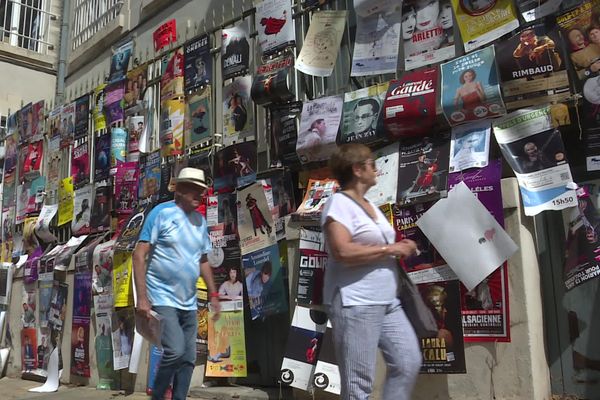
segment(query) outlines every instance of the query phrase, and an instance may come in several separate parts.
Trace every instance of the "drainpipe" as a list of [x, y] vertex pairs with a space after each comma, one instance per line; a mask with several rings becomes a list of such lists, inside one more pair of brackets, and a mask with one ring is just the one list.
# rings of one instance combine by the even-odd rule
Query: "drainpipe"
[[60, 32], [59, 57], [57, 67], [57, 75], [55, 99], [55, 105], [62, 105], [65, 99], [65, 87], [66, 67], [67, 57], [69, 49], [69, 26], [71, 6], [71, 0], [62, 0], [62, 12]]

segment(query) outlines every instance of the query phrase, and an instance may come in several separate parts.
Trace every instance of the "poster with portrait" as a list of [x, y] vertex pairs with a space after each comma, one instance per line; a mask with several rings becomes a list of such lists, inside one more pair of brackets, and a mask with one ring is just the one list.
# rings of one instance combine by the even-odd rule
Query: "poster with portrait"
[[131, 214], [137, 206], [138, 182], [138, 163], [132, 162], [127, 162], [120, 165], [117, 169], [115, 176], [115, 186], [114, 207], [117, 214]]
[[454, 11], [457, 24], [459, 28], [466, 53], [479, 48], [518, 28], [519, 23], [515, 6], [513, 0], [451, 0]]
[[211, 86], [206, 86], [199, 89], [187, 97], [186, 106], [184, 130], [184, 143], [189, 147], [208, 141], [214, 132], [212, 113], [212, 109]]
[[[286, 293], [283, 282], [283, 270], [281, 267], [281, 263], [278, 245], [276, 243], [270, 246], [242, 255], [242, 261], [252, 320], [260, 319], [264, 319], [268, 316], [288, 312], [288, 307]], [[242, 251], [244, 254], [244, 249], [242, 245]]]
[[517, 34], [506, 40], [496, 43], [497, 63], [502, 83], [503, 99], [508, 109], [514, 109], [537, 105], [564, 101], [570, 97], [569, 79], [566, 67], [567, 62], [564, 51], [564, 47], [560, 39], [557, 27], [543, 24], [537, 24], [524, 29]]
[[[92, 261], [93, 268], [92, 275], [92, 287], [94, 294], [105, 294], [113, 292], [113, 282], [112, 278], [113, 260], [113, 256], [115, 240], [111, 240], [97, 245], [93, 252]], [[111, 307], [112, 305], [112, 294], [111, 296]]]
[[327, 316], [324, 312], [296, 305], [292, 319], [285, 351], [281, 367], [280, 378], [281, 382], [285, 385], [307, 391], [312, 385], [312, 380], [313, 374], [321, 348], [322, 339], [326, 329], [327, 321]]
[[488, 163], [489, 152], [491, 132], [491, 122], [483, 120], [471, 123], [452, 128], [450, 147], [449, 172], [458, 172], [470, 168], [480, 168], [485, 167]]
[[447, 180], [449, 160], [450, 134], [446, 132], [433, 136], [403, 141], [400, 146], [397, 201], [401, 205], [435, 200], [447, 196]]
[[213, 318], [213, 313], [209, 304], [208, 327], [208, 353], [205, 373], [207, 377], [243, 377], [247, 376], [246, 352], [244, 328], [244, 315], [243, 310], [238, 310], [234, 311], [229, 307], [233, 304], [227, 303], [222, 306], [221, 314], [218, 319]]
[[398, 178], [399, 158], [399, 143], [395, 142], [374, 152], [375, 160], [375, 165], [377, 172], [377, 183], [365, 193], [365, 197], [377, 206], [396, 202]]
[[340, 48], [341, 41], [344, 33], [348, 11], [344, 10], [321, 10], [312, 14], [312, 19], [295, 66], [297, 70], [309, 75], [324, 77], [330, 76], [336, 63]]
[[[218, 292], [220, 301], [225, 302], [235, 302], [235, 304], [230, 306], [237, 310], [243, 309], [243, 275], [240, 268], [241, 255], [237, 235], [236, 218], [225, 213], [221, 218], [225, 221], [209, 225], [209, 232], [211, 243], [211, 250], [207, 255], [209, 263], [212, 268], [215, 284]], [[235, 212], [235, 194], [219, 195], [219, 200], [225, 203], [224, 205], [219, 204], [220, 211]], [[216, 197], [211, 197], [211, 203], [216, 202]], [[233, 201], [233, 211], [231, 210]]]
[[230, 79], [236, 76], [245, 74], [249, 69], [251, 61], [251, 56], [249, 40], [249, 36], [250, 28], [247, 20], [242, 20], [234, 26], [230, 28], [226, 28], [222, 29], [222, 44], [221, 49], [222, 71], [222, 80]]
[[104, 99], [103, 112], [106, 119], [106, 123], [109, 127], [115, 125], [124, 121], [124, 110], [125, 80], [124, 80], [107, 85], [104, 91]]
[[495, 136], [505, 159], [516, 175], [519, 185], [526, 215], [533, 216], [545, 210], [560, 210], [577, 205], [575, 190], [566, 188], [573, 181], [560, 131], [552, 126], [551, 106], [518, 110], [494, 121], [493, 128]]
[[214, 177], [214, 189], [221, 193], [232, 191], [237, 187], [248, 185], [256, 180], [257, 160], [256, 141], [249, 141], [234, 144], [223, 149], [216, 153], [213, 167]]
[[402, 74], [400, 79], [390, 81], [383, 105], [383, 122], [385, 131], [392, 140], [408, 137], [425, 135], [430, 132], [435, 123], [438, 75], [438, 68], [423, 69]]
[[140, 183], [138, 193], [138, 197], [140, 201], [145, 200], [149, 202], [157, 202], [160, 188], [161, 161], [159, 150], [142, 156], [140, 160]]
[[270, 151], [271, 165], [296, 166], [301, 163], [296, 152], [296, 145], [298, 138], [298, 121], [302, 111], [302, 102], [293, 102], [285, 104], [274, 104], [269, 108], [270, 112]]
[[147, 74], [148, 64], [144, 64], [127, 72], [127, 78], [124, 98], [125, 108], [128, 109], [142, 104], [144, 94], [147, 84]]
[[460, 289], [458, 280], [451, 280], [417, 285], [420, 293], [425, 303], [431, 310], [437, 323], [439, 331], [437, 337], [420, 339], [423, 362], [420, 373], [427, 374], [449, 374], [466, 373], [465, 349], [460, 311]]
[[111, 294], [105, 294], [92, 297], [94, 301], [95, 321], [95, 330], [96, 334], [95, 341], [96, 361], [98, 368], [98, 380], [97, 389], [110, 389], [115, 387], [117, 381], [117, 377], [113, 368], [113, 347], [111, 334], [112, 332], [112, 315], [114, 311], [113, 299]]
[[402, 11], [402, 24], [401, 28], [405, 61], [405, 70], [410, 70], [437, 63], [454, 57], [456, 53], [455, 48], [453, 15], [450, 0], [418, 0], [411, 3], [404, 3]]
[[40, 176], [44, 151], [43, 150], [43, 142], [42, 140], [34, 142], [24, 146], [25, 156], [21, 165], [21, 176], [28, 180], [32, 180]]
[[371, 144], [385, 139], [383, 128], [383, 117], [381, 111], [388, 88], [388, 83], [383, 83], [354, 91], [345, 93], [344, 98], [342, 125], [336, 141], [339, 144], [354, 143]]
[[110, 225], [112, 206], [112, 187], [106, 183], [104, 184], [99, 184], [95, 185], [92, 209], [91, 214], [90, 227], [92, 233], [103, 232], [110, 229]]
[[322, 304], [322, 299], [323, 283], [328, 257], [323, 233], [319, 227], [301, 227], [300, 232], [299, 255], [298, 284], [296, 301], [299, 305]]
[[255, 21], [255, 25], [258, 32], [258, 42], [262, 51], [263, 55], [270, 55], [278, 52], [295, 43], [295, 27], [292, 18], [292, 10], [290, 1], [286, 0], [263, 0], [256, 4]]
[[32, 113], [32, 125], [31, 142], [42, 140], [44, 135], [46, 132], [45, 107], [45, 101], [41, 100], [33, 104]]
[[183, 151], [184, 129], [184, 124], [185, 102], [183, 98], [164, 100], [161, 104], [161, 119], [159, 135], [159, 139], [161, 147], [161, 156], [164, 157], [180, 155]]
[[116, 371], [128, 368], [131, 357], [135, 324], [135, 312], [133, 307], [126, 307], [122, 308], [118, 308], [111, 314], [112, 320], [111, 322], [112, 326], [111, 338], [112, 336], [113, 362], [114, 370]]
[[340, 96], [331, 96], [308, 101], [303, 103], [300, 125], [296, 147], [296, 151], [301, 162], [304, 164], [316, 161], [328, 160], [336, 145], [336, 138], [341, 120], [343, 105], [343, 98]]
[[73, 184], [75, 188], [79, 188], [88, 183], [90, 175], [90, 166], [89, 151], [88, 142], [86, 141], [77, 146], [73, 147], [71, 161], [71, 173], [73, 180]]
[[73, 177], [69, 177], [61, 180], [58, 193], [59, 194], [59, 198], [58, 217], [57, 226], [60, 226], [66, 223], [71, 221], [73, 217], [74, 206], [73, 201], [74, 192], [73, 187]]
[[63, 105], [60, 118], [61, 118], [60, 130], [61, 136], [60, 147], [63, 148], [68, 147], [72, 143], [75, 130], [75, 117], [76, 103], [72, 102], [67, 104]]
[[127, 161], [138, 161], [140, 154], [140, 139], [143, 133], [144, 129], [145, 116], [139, 115], [128, 117], [128, 132], [127, 155]]
[[111, 61], [110, 70], [108, 80], [109, 83], [112, 83], [123, 80], [128, 69], [130, 59], [132, 55], [133, 49], [133, 40], [129, 40], [115, 48]]
[[248, 75], [236, 79], [223, 87], [223, 144], [228, 145], [232, 144], [250, 136], [254, 135], [254, 117], [253, 106], [250, 95], [252, 84], [252, 77]]
[[263, 105], [269, 103], [279, 103], [291, 100], [294, 96], [291, 89], [291, 84], [292, 78], [290, 74], [294, 61], [293, 57], [280, 58], [267, 62], [257, 67], [257, 71], [252, 83], [251, 92], [252, 99], [256, 104]]
[[337, 360], [335, 355], [335, 351], [331, 321], [328, 319], [326, 331], [323, 337], [321, 347], [318, 353], [318, 358], [312, 381], [313, 385], [316, 389], [339, 395], [341, 394], [341, 379]]
[[184, 46], [184, 89], [186, 93], [202, 86], [210, 85], [212, 81], [213, 71], [213, 61], [210, 52], [210, 40], [208, 34], [204, 34], [188, 42]]
[[36, 293], [34, 285], [24, 285], [22, 289], [22, 305], [21, 324], [23, 328], [34, 328], [36, 325], [36, 312], [37, 308], [36, 303]]
[[400, 38], [401, 14], [401, 8], [397, 5], [393, 5], [387, 9], [367, 16], [357, 15], [357, 28], [352, 60], [351, 76], [365, 76], [391, 73], [395, 73], [397, 69], [398, 59], [398, 50]]
[[35, 225], [34, 229], [37, 237], [46, 243], [56, 241], [57, 239], [54, 234], [50, 232], [50, 223], [56, 214], [58, 210], [58, 204], [48, 205], [44, 204], [41, 210]]
[[506, 113], [506, 109], [502, 99], [496, 66], [494, 46], [488, 47], [455, 59], [441, 65], [441, 84], [442, 88], [441, 101], [444, 114], [450, 125], [454, 126], [466, 122], [489, 118], [497, 117]]
[[256, 183], [237, 191], [237, 209], [238, 231], [242, 255], [276, 244], [276, 240], [273, 219], [262, 185], [258, 183]]
[[68, 289], [69, 287], [67, 283], [61, 282], [54, 280], [52, 288], [50, 307], [48, 311], [48, 322], [52, 330], [55, 331], [61, 332], [65, 321], [68, 295]]
[[89, 122], [89, 116], [90, 96], [86, 95], [79, 98], [75, 101], [75, 123], [74, 140], [77, 140], [87, 136], [88, 132]]
[[74, 199], [73, 215], [71, 223], [71, 230], [73, 235], [76, 236], [90, 233], [91, 210], [92, 204], [92, 195], [93, 189], [92, 185], [87, 185], [74, 191]]
[[184, 61], [183, 48], [180, 47], [175, 50], [165, 55], [162, 61], [162, 74], [160, 86], [161, 94], [161, 101], [169, 100], [184, 95]]
[[97, 183], [107, 179], [110, 175], [111, 155], [111, 136], [110, 132], [104, 132], [95, 136], [95, 145], [94, 182]]

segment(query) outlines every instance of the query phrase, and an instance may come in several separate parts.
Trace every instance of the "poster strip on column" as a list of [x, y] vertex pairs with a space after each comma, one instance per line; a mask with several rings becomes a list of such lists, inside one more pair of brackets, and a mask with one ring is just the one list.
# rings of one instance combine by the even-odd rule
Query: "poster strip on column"
[[404, 3], [402, 14], [402, 33], [405, 62], [405, 70], [411, 70], [455, 57], [454, 24], [450, 0], [443, 0], [425, 1], [421, 0], [413, 3]]
[[434, 200], [445, 196], [447, 192], [447, 183], [449, 148], [449, 133], [443, 133], [436, 136], [407, 140], [401, 143], [398, 176], [398, 189], [397, 200], [400, 205]]
[[201, 86], [210, 85], [212, 80], [213, 67], [212, 58], [210, 51], [210, 42], [208, 34], [204, 34], [188, 42], [184, 46], [184, 88], [186, 93]]
[[304, 102], [303, 105], [296, 149], [298, 156], [303, 164], [309, 163], [315, 161], [327, 160], [335, 148], [338, 129], [340, 125], [343, 107], [343, 98], [340, 96], [332, 96]]
[[324, 77], [331, 75], [339, 53], [341, 41], [344, 33], [348, 11], [344, 10], [324, 10], [312, 13], [312, 19], [295, 66], [297, 70], [309, 75]]
[[205, 373], [207, 377], [247, 377], [246, 353], [244, 327], [244, 315], [242, 310], [234, 311], [227, 306], [232, 305], [227, 303], [223, 305], [220, 316], [216, 321], [213, 317], [212, 310], [209, 311], [208, 326], [208, 354]]
[[393, 140], [405, 137], [427, 135], [435, 123], [436, 107], [436, 91], [438, 80], [438, 69], [436, 67], [404, 73], [400, 79], [390, 81], [388, 91], [383, 105], [384, 109], [384, 126], [387, 133]]
[[323, 334], [322, 344], [318, 356], [318, 360], [314, 371], [313, 380], [313, 386], [318, 389], [335, 394], [340, 395], [341, 391], [341, 379], [337, 362], [333, 340], [333, 335], [331, 322], [327, 320], [327, 326], [324, 336]]
[[256, 141], [249, 141], [234, 144], [226, 147], [218, 152], [215, 157], [214, 168], [214, 189], [221, 193], [232, 191], [237, 187], [248, 185], [256, 180], [257, 161], [256, 154]]
[[519, 110], [497, 120], [493, 124], [494, 134], [506, 161], [514, 171], [519, 184], [524, 205], [525, 214], [531, 216], [535, 215], [545, 210], [559, 210], [577, 205], [575, 190], [567, 189], [566, 185], [573, 181], [560, 131], [554, 128], [551, 119], [551, 106], [544, 107]]
[[506, 110], [501, 95], [496, 65], [494, 46], [489, 47], [455, 59], [441, 65], [442, 87], [441, 99], [443, 111], [446, 118], [451, 126], [466, 122], [495, 117], [505, 114]]
[[113, 298], [111, 294], [93, 296], [94, 301], [95, 323], [95, 328], [96, 335], [95, 340], [96, 362], [98, 369], [98, 378], [97, 389], [115, 389], [117, 382], [117, 377], [113, 365], [113, 343], [111, 334], [112, 330]]
[[343, 109], [342, 124], [339, 135], [336, 141], [340, 144], [353, 143], [371, 144], [380, 141], [384, 140], [383, 123], [383, 117], [381, 111], [388, 88], [388, 83], [383, 83], [351, 92], [345, 93]]
[[436, 320], [439, 331], [437, 337], [420, 339], [423, 358], [423, 363], [421, 367], [421, 373], [430, 374], [445, 374], [466, 373], [466, 365], [463, 335], [460, 312], [460, 289], [458, 280], [418, 284], [418, 289], [425, 302], [431, 309]]
[[365, 197], [377, 206], [389, 203], [396, 203], [398, 177], [399, 155], [399, 143], [393, 143], [385, 147], [374, 152], [376, 158], [375, 163], [377, 171], [377, 183], [366, 192]]
[[222, 71], [222, 80], [230, 79], [238, 75], [242, 75], [248, 71], [251, 61], [251, 56], [249, 40], [249, 25], [247, 20], [242, 20], [234, 26], [230, 28], [226, 28], [222, 29], [222, 44], [221, 49]]
[[238, 229], [241, 251], [243, 255], [274, 245], [276, 243], [275, 232], [273, 228], [273, 220], [262, 185], [259, 182], [237, 191], [237, 205]]
[[252, 320], [263, 319], [271, 315], [287, 312], [288, 308], [285, 290], [283, 283], [283, 271], [281, 267], [279, 251], [278, 245], [276, 243], [268, 247], [260, 249], [242, 256], [242, 261]]
[[449, 169], [450, 172], [458, 172], [470, 168], [481, 168], [488, 165], [489, 152], [491, 133], [491, 122], [485, 120], [467, 124], [452, 128], [452, 132], [450, 148]]
[[300, 306], [296, 306], [288, 335], [286, 349], [281, 367], [280, 378], [283, 384], [303, 390], [307, 391], [312, 385], [312, 377], [321, 346], [323, 335], [326, 329], [327, 315], [323, 312]]
[[223, 87], [223, 144], [227, 146], [250, 136], [254, 136], [254, 117], [253, 106], [251, 100], [252, 77], [249, 75], [238, 78]]
[[251, 94], [252, 99], [256, 104], [263, 105], [269, 103], [279, 103], [293, 99], [294, 95], [290, 87], [291, 76], [290, 75], [290, 70], [294, 63], [294, 58], [290, 56], [283, 58], [277, 59], [258, 66], [257, 71], [252, 83]]
[[507, 0], [472, 2], [468, 0], [451, 0], [455, 15], [457, 24], [459, 28], [464, 45], [465, 51], [468, 52], [485, 45], [506, 34], [518, 28], [519, 24], [515, 7], [512, 0]]
[[255, 25], [258, 32], [258, 42], [264, 55], [269, 55], [278, 52], [295, 43], [295, 27], [292, 18], [292, 14], [291, 3], [287, 0], [264, 0], [256, 4]]
[[566, 68], [566, 59], [563, 45], [560, 39], [557, 28], [542, 24], [538, 24], [524, 29], [517, 34], [506, 40], [500, 41], [496, 46], [498, 67], [502, 84], [503, 98], [508, 109], [514, 109], [567, 100], [570, 96], [569, 80]]
[[397, 72], [398, 62], [398, 51], [400, 39], [401, 9], [398, 5], [392, 4], [389, 8], [367, 16], [363, 16], [357, 15], [357, 25], [356, 38], [354, 44], [351, 73], [351, 76], [363, 76], [393, 73]]
[[324, 237], [320, 227], [301, 227], [300, 232], [299, 257], [298, 284], [297, 291], [297, 303], [303, 305], [317, 304], [322, 304], [322, 299], [323, 281], [328, 258], [325, 246]]
[[282, 165], [290, 167], [299, 165], [300, 161], [296, 152], [296, 144], [298, 140], [298, 118], [301, 114], [302, 110], [302, 102], [293, 102], [284, 105], [275, 104], [270, 107], [270, 139], [271, 159], [275, 164], [280, 163]]

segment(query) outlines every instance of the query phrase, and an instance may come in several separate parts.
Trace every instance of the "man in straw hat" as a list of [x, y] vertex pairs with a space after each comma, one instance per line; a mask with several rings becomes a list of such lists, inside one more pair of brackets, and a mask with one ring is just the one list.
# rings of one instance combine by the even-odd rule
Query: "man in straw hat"
[[196, 283], [201, 273], [210, 293], [211, 305], [217, 316], [220, 310], [218, 295], [213, 279], [213, 274], [207, 260], [207, 254], [211, 248], [206, 222], [203, 216], [196, 210], [200, 204], [202, 196], [207, 187], [203, 170], [184, 167], [175, 181], [175, 200], [157, 205], [149, 214], [144, 224], [137, 244], [133, 254], [133, 265], [137, 297], [136, 311], [140, 317], [152, 318], [151, 310], [161, 317], [161, 343], [164, 351], [156, 377], [152, 399], [162, 399], [172, 379], [173, 381], [173, 400], [184, 400], [187, 395], [196, 358], [197, 305], [196, 294]]

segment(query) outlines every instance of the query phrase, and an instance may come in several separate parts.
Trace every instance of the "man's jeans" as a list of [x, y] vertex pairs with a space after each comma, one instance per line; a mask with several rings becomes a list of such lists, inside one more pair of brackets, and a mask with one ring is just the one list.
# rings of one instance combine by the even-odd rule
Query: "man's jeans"
[[185, 400], [188, 392], [195, 363], [196, 357], [197, 315], [195, 310], [182, 310], [165, 306], [156, 306], [152, 308], [162, 317], [161, 324], [162, 331], [161, 338], [161, 343], [164, 350], [155, 380], [152, 396], [152, 400], [162, 400], [169, 385], [173, 379], [173, 400]]

